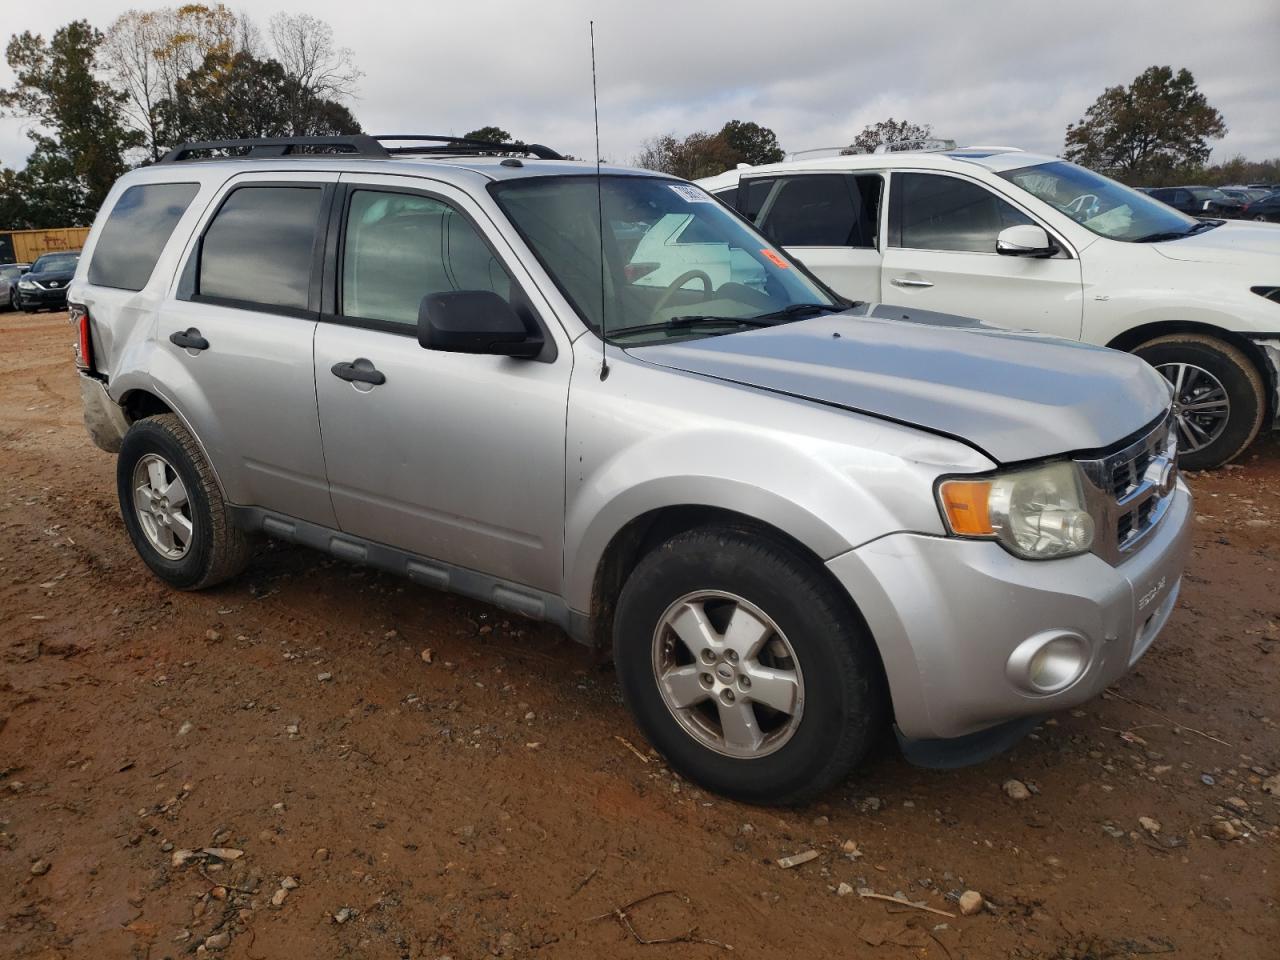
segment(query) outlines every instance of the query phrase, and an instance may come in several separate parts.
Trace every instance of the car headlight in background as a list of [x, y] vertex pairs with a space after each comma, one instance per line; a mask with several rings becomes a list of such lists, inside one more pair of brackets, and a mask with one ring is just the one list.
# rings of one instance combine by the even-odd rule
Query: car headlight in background
[[1088, 551], [1093, 544], [1095, 523], [1087, 508], [1081, 474], [1074, 462], [1059, 462], [981, 478], [944, 480], [937, 488], [940, 506], [951, 534], [962, 537], [994, 539], [1016, 556], [1027, 559], [1046, 559], [1070, 556]]
[[19, 289], [28, 290], [34, 290], [38, 289], [38, 285], [33, 281], [27, 279], [23, 279], [18, 281], [17, 285]]

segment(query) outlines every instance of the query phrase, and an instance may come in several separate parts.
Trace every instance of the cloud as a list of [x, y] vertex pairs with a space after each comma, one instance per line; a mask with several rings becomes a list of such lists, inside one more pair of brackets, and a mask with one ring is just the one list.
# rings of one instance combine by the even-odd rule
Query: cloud
[[[371, 132], [461, 133], [488, 123], [579, 156], [593, 155], [588, 20], [596, 19], [602, 152], [613, 161], [627, 162], [649, 135], [717, 128], [727, 119], [750, 119], [774, 128], [786, 149], [846, 143], [863, 125], [891, 116], [933, 124], [938, 133], [964, 143], [1002, 143], [1050, 153], [1060, 152], [1064, 131], [1106, 86], [1126, 83], [1153, 62], [1189, 67], [1231, 131], [1215, 148], [1215, 159], [1241, 152], [1253, 158], [1280, 156], [1277, 93], [1280, 89], [1280, 7], [1260, 0], [1218, 0], [1207, 23], [1204, 6], [1185, 0], [1043, 4], [870, 3], [845, 0], [719, 3], [660, 0], [637, 3], [561, 0], [557, 2], [363, 2], [313, 0], [267, 4], [251, 12], [262, 24], [276, 9], [310, 12], [329, 21], [365, 72], [354, 113]], [[128, 0], [70, 0], [54, 5], [28, 5], [5, 26], [48, 32], [79, 15], [104, 28]], [[0, 162], [19, 164], [28, 151], [19, 122], [0, 121]], [[0, 84], [12, 81], [7, 69], [0, 68]]]

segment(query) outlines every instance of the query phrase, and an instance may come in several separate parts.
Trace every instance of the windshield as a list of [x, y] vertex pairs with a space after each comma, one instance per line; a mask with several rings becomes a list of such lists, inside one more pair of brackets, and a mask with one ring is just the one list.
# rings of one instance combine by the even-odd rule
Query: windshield
[[1201, 223], [1146, 195], [1110, 179], [1068, 162], [1057, 161], [1007, 171], [1001, 174], [1004, 179], [1054, 207], [1095, 234], [1121, 241], [1136, 242], [1158, 237], [1165, 239], [1190, 234]]
[[1221, 190], [1214, 188], [1190, 188], [1189, 192], [1192, 194], [1193, 198], [1200, 201], [1207, 200], [1221, 201], [1228, 198]]
[[[768, 323], [804, 318], [803, 305], [814, 305], [814, 312], [832, 308], [838, 302], [757, 233], [698, 186], [666, 179], [635, 176], [604, 175], [598, 182], [595, 176], [562, 176], [519, 179], [491, 185], [494, 196], [568, 300], [598, 336], [603, 322], [609, 340], [631, 345], [730, 333]], [[604, 235], [601, 239], [599, 202], [603, 211]]]
[[35, 273], [53, 272], [57, 271], [74, 270], [79, 259], [78, 255], [48, 255], [37, 258], [30, 272]]

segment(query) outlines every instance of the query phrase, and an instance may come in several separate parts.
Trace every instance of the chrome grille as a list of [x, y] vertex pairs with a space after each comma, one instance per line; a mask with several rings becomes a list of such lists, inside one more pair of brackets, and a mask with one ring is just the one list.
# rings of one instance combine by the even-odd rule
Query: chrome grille
[[1122, 562], [1159, 523], [1167, 509], [1177, 478], [1176, 441], [1171, 413], [1165, 417], [1149, 432], [1121, 449], [1097, 459], [1078, 461], [1089, 483], [1088, 500], [1097, 525], [1094, 552], [1115, 565]]

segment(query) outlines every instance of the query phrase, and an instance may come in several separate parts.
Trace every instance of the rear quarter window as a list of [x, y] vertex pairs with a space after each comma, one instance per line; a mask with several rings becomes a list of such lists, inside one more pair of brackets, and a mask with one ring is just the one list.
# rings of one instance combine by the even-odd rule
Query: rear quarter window
[[92, 285], [139, 291], [147, 284], [159, 258], [174, 229], [199, 189], [196, 183], [158, 183], [136, 185], [125, 190], [120, 196], [110, 214], [95, 245], [87, 277]]

